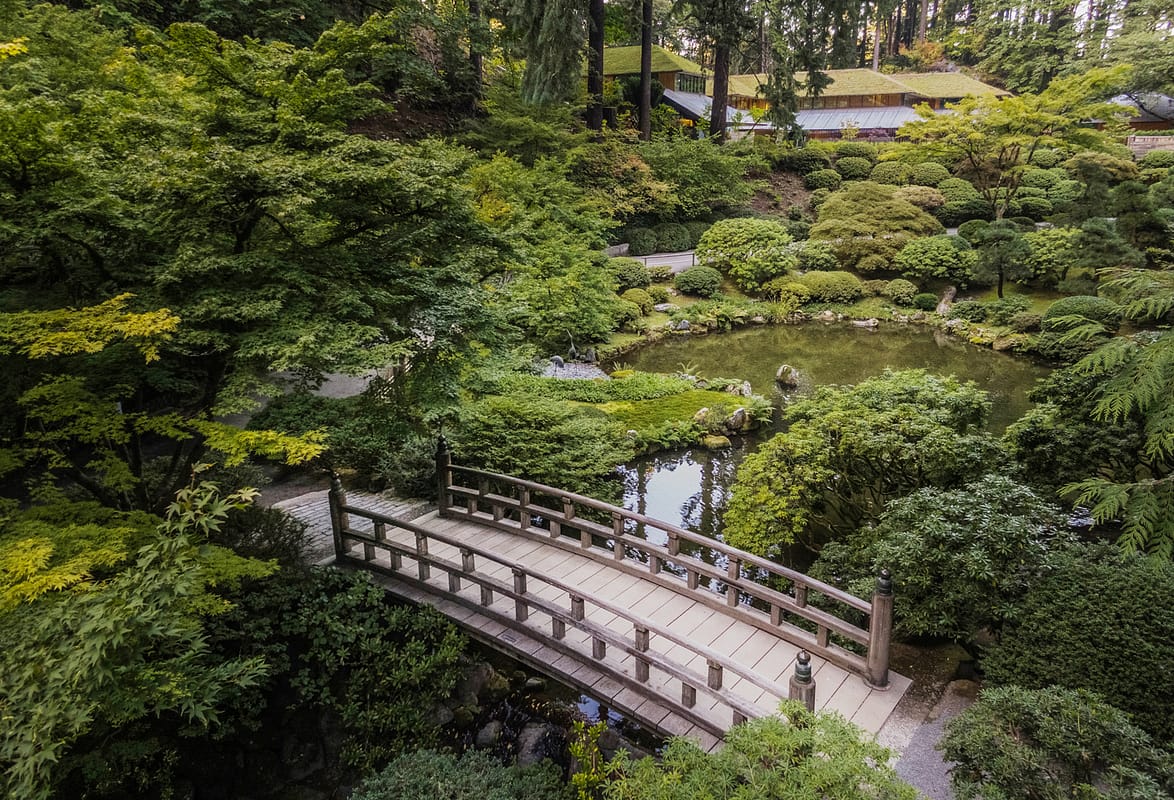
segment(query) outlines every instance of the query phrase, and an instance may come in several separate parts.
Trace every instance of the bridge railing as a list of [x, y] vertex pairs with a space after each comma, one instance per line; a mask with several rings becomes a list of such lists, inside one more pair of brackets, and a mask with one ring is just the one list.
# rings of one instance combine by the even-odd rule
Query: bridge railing
[[[718, 653], [628, 609], [584, 593], [581, 589], [540, 573], [490, 551], [471, 545], [459, 537], [445, 535], [407, 521], [348, 504], [338, 485], [330, 493], [330, 507], [337, 557], [435, 591], [448, 589], [442, 594], [467, 606], [489, 609], [500, 595], [513, 601], [512, 627], [536, 630], [528, 623], [534, 613], [549, 618], [551, 645], [565, 653], [578, 653], [563, 643], [569, 627], [585, 632], [591, 639], [591, 658], [621, 682], [648, 685], [652, 680], [653, 670], [680, 684], [680, 712], [719, 738], [726, 732], [709, 718], [693, 711], [699, 690], [732, 710], [731, 726], [762, 715], [764, 711], [725, 686], [727, 672], [776, 697], [784, 697], [787, 690]], [[629, 638], [588, 618], [592, 606], [626, 621], [633, 631]], [[664, 653], [675, 645], [707, 661], [704, 675]], [[603, 663], [609, 649], [632, 656], [634, 675], [630, 678], [615, 667]], [[477, 568], [477, 559], [509, 569], [512, 581], [501, 580]], [[459, 564], [430, 552], [430, 542], [448, 545], [460, 553]], [[413, 544], [398, 542], [387, 534], [395, 528], [410, 533]], [[465, 581], [480, 588], [475, 599], [461, 594]], [[447, 576], [447, 583], [437, 587], [432, 581], [435, 572]], [[415, 563], [415, 577], [410, 574], [404, 560]], [[354, 546], [362, 546], [361, 556], [350, 554]], [[502, 618], [502, 611], [488, 612]], [[543, 593], [543, 586], [556, 590]], [[364, 520], [361, 528], [355, 519]]]
[[[873, 688], [887, 688], [892, 624], [892, 585], [887, 571], [882, 571], [870, 602], [787, 567], [688, 530], [602, 501], [518, 478], [453, 464], [443, 438], [437, 452], [438, 511], [442, 517], [465, 517], [499, 529], [547, 538], [552, 544], [612, 563], [615, 567], [684, 592], [696, 600], [768, 630], [863, 677]], [[650, 532], [660, 532], [664, 546], [646, 538]], [[841, 645], [833, 636], [857, 645], [852, 649]]]

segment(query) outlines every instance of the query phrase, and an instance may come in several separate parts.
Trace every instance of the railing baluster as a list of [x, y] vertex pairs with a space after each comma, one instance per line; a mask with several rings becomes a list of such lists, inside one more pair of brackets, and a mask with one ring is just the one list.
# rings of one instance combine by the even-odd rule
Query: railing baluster
[[[512, 571], [513, 572], [514, 592], [520, 595], [525, 595], [527, 591], [526, 580], [526, 574], [524, 570], [515, 566]], [[528, 605], [523, 598], [515, 598], [515, 619], [518, 621], [525, 621], [528, 617]]]
[[461, 574], [455, 571], [450, 571], [448, 574], [448, 584], [449, 592], [454, 594], [459, 592], [461, 588]]
[[571, 595], [570, 599], [571, 615], [573, 620], [578, 621], [582, 621], [585, 617], [585, 607], [584, 600], [581, 596]]
[[677, 556], [679, 553], [679, 536], [676, 532], [670, 531], [668, 533], [668, 551], [671, 556]]
[[797, 584], [795, 588], [795, 597], [796, 605], [800, 608], [806, 608], [808, 601], [808, 586], [805, 584]]
[[377, 542], [386, 542], [386, 523], [379, 520], [374, 520], [374, 537]]
[[364, 560], [369, 562], [373, 560], [375, 556], [375, 548], [373, 544], [364, 541], [363, 547], [364, 553]]
[[475, 554], [471, 549], [465, 548], [461, 548], [462, 566], [462, 570], [466, 573], [471, 573], [475, 571]]
[[657, 554], [649, 552], [649, 570], [651, 574], [656, 575], [662, 571], [662, 560]]
[[693, 708], [696, 703], [696, 688], [686, 683], [682, 683], [682, 704], [687, 708]]
[[625, 555], [623, 542], [624, 532], [624, 520], [622, 516], [619, 512], [612, 512], [613, 542], [613, 556], [616, 561], [622, 561]]
[[[649, 648], [649, 629], [636, 625], [634, 634], [635, 644], [635, 649], [640, 652], [647, 652]], [[635, 675], [638, 681], [645, 683], [649, 680], [649, 662], [645, 659], [635, 656]]]
[[482, 606], [491, 606], [494, 601], [493, 589], [489, 586], [482, 584], [480, 587], [480, 601]]
[[425, 559], [428, 554], [428, 542], [425, 534], [417, 532], [415, 536], [419, 580], [428, 580], [430, 576], [430, 565]]
[[726, 594], [727, 606], [731, 608], [736, 608], [739, 601], [739, 595], [736, 583], [740, 580], [741, 568], [741, 559], [730, 558], [727, 567], [727, 590]]
[[876, 688], [887, 688], [889, 684], [888, 672], [893, 618], [893, 586], [889, 570], [882, 568], [873, 595], [869, 631], [868, 669], [869, 683]]
[[713, 660], [707, 660], [708, 671], [707, 680], [707, 684], [710, 689], [717, 690], [722, 688], [723, 678], [723, 669], [721, 664]]
[[566, 622], [558, 617], [552, 617], [552, 635], [555, 640], [561, 640], [565, 638], [566, 628]]
[[686, 568], [687, 582], [687, 586], [689, 590], [696, 590], [699, 585], [699, 579], [700, 575], [698, 571], [690, 568]]
[[606, 641], [598, 638], [593, 637], [592, 642], [592, 655], [595, 660], [603, 660], [606, 656]]
[[530, 527], [531, 515], [529, 510], [530, 500], [530, 492], [528, 488], [521, 488], [519, 495], [519, 526], [522, 531], [526, 531]]

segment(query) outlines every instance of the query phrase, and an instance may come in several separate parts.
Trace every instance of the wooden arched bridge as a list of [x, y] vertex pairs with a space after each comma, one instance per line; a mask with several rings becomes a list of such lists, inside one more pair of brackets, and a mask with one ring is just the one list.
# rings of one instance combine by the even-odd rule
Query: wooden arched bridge
[[465, 628], [471, 636], [593, 696], [661, 733], [690, 736], [713, 749], [732, 725], [774, 712], [782, 698], [798, 697], [817, 707], [835, 710], [868, 731], [877, 732], [911, 682], [888, 669], [892, 590], [884, 579], [869, 602], [777, 564], [684, 529], [597, 500], [517, 478], [454, 465], [443, 445], [438, 452], [438, 510], [413, 520], [399, 519], [347, 499], [336, 479], [328, 496], [337, 565], [371, 570], [391, 594], [434, 606]]

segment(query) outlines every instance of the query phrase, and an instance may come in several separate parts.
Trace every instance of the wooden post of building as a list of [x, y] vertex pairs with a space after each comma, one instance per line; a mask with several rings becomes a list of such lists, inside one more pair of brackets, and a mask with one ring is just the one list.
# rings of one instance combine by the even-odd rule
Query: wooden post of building
[[868, 682], [874, 689], [887, 689], [889, 685], [889, 665], [893, 616], [893, 586], [889, 570], [882, 569], [876, 583], [876, 589], [873, 594], [869, 631], [868, 672]]
[[814, 712], [815, 708], [815, 700], [816, 684], [812, 677], [812, 671], [810, 663], [810, 655], [805, 651], [800, 651], [797, 656], [794, 673], [789, 681], [789, 688], [788, 699], [802, 702], [809, 711]]
[[451, 484], [451, 453], [446, 438], [441, 434], [438, 439], [435, 457], [436, 461], [436, 477], [438, 512], [439, 517], [447, 517], [451, 502], [451, 496], [448, 489]]
[[345, 557], [343, 542], [343, 531], [349, 524], [348, 516], [343, 509], [346, 504], [346, 496], [339, 475], [331, 472], [330, 488], [328, 492], [328, 500], [334, 548], [336, 558]]

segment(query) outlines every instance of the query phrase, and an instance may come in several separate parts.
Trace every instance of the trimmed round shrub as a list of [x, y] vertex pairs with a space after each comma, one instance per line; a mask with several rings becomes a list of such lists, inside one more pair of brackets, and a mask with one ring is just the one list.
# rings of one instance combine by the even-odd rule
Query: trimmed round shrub
[[1043, 198], [1047, 198], [1047, 193], [1045, 189], [1026, 186], [1021, 186], [1018, 193], [1020, 199], [1028, 197]]
[[1032, 580], [1003, 631], [1000, 641], [982, 660], [988, 682], [997, 687], [1012, 684], [1032, 689], [1055, 685], [1070, 689], [1111, 690], [1114, 705], [1128, 713], [1137, 725], [1162, 742], [1174, 741], [1174, 684], [1169, 670], [1174, 661], [1174, 564], [1167, 559], [1124, 554], [1118, 547], [1100, 545], [1065, 549], [1050, 556], [1046, 569]]
[[1053, 187], [1048, 189], [1048, 198], [1054, 203], [1062, 203], [1073, 202], [1080, 198], [1084, 191], [1084, 184], [1079, 181], [1072, 179], [1058, 181]]
[[797, 247], [796, 251], [798, 258], [798, 268], [807, 271], [830, 271], [838, 269], [840, 265], [838, 260], [830, 243], [818, 240], [807, 240]]
[[1059, 166], [1065, 159], [1064, 155], [1055, 150], [1049, 149], [1041, 149], [1034, 152], [1029, 160], [1031, 165], [1046, 169], [1053, 168]]
[[882, 255], [874, 253], [863, 257], [857, 262], [856, 267], [857, 270], [865, 273], [870, 272], [887, 271], [890, 267], [890, 261]]
[[654, 302], [652, 296], [646, 290], [636, 288], [626, 290], [621, 296], [621, 300], [635, 304], [640, 310], [642, 316], [651, 313]]
[[1024, 311], [1015, 314], [1009, 319], [1008, 324], [1011, 329], [1018, 333], [1026, 333], [1040, 330], [1042, 319], [1042, 315]]
[[631, 258], [620, 257], [611, 259], [607, 264], [616, 281], [617, 292], [621, 293], [631, 288], [647, 288], [651, 283], [651, 277], [647, 268], [640, 262]]
[[969, 243], [975, 242], [980, 235], [989, 227], [989, 222], [981, 219], [973, 219], [960, 224], [958, 227], [957, 235]]
[[883, 296], [900, 305], [910, 305], [918, 292], [918, 287], [913, 283], [904, 279], [894, 279], [887, 283], [883, 292]]
[[[818, 209], [832, 194], [832, 190], [828, 188], [820, 188], [813, 191], [812, 192], [809, 199], [811, 205], [814, 209]], [[838, 178], [838, 173], [835, 173]]]
[[1058, 175], [1051, 170], [1045, 169], [1028, 169], [1022, 174], [1021, 181], [1021, 192], [1026, 188], [1035, 188], [1045, 190], [1049, 189], [1061, 180], [1064, 179], [1064, 175]]
[[964, 222], [975, 219], [988, 220], [993, 217], [993, 210], [990, 204], [979, 196], [972, 199], [961, 201], [949, 201], [935, 212], [937, 216], [945, 227], [957, 226]]
[[793, 301], [795, 305], [803, 305], [811, 299], [811, 290], [805, 285], [790, 277], [784, 276], [768, 282], [763, 288], [762, 293], [765, 299], [775, 302], [784, 302]]
[[1078, 316], [1103, 325], [1111, 331], [1116, 331], [1119, 326], [1121, 318], [1121, 310], [1117, 304], [1106, 298], [1094, 296], [1083, 296], [1080, 295], [1058, 299], [1048, 307], [1043, 319], [1045, 329], [1056, 329], [1055, 325], [1050, 323], [1058, 318], [1066, 316]]
[[936, 310], [938, 304], [938, 300], [937, 296], [931, 293], [922, 293], [915, 295], [912, 301], [913, 307], [926, 312], [932, 312]]
[[849, 141], [841, 141], [836, 144], [834, 149], [838, 163], [847, 158], [858, 158], [866, 160], [871, 164], [876, 162], [878, 154], [876, 146], [867, 142]]
[[791, 248], [792, 240], [783, 223], [769, 219], [746, 218], [720, 220], [704, 234], [695, 251], [697, 263], [715, 268], [727, 274], [745, 292], [757, 292], [766, 281], [784, 274], [795, 267], [798, 261]]
[[627, 233], [627, 237], [629, 245], [629, 254], [636, 256], [640, 256], [649, 255], [656, 252], [657, 242], [657, 238], [656, 234], [653, 230], [645, 228], [630, 228]]
[[690, 236], [690, 249], [695, 248], [701, 237], [708, 229], [712, 223], [705, 221], [689, 221], [684, 224]]
[[670, 296], [668, 289], [662, 286], [652, 286], [647, 289], [649, 295], [655, 304], [659, 304], [669, 302]]
[[779, 168], [805, 175], [818, 170], [828, 168], [830, 164], [830, 157], [821, 146], [810, 144], [802, 148], [785, 151], [778, 159]]
[[657, 237], [656, 252], [681, 252], [691, 249], [692, 243], [689, 231], [682, 223], [662, 223], [653, 229]]
[[809, 289], [813, 300], [830, 303], [850, 303], [860, 299], [863, 293], [863, 287], [861, 281], [852, 273], [841, 271], [832, 271], [828, 272], [809, 272], [799, 277], [797, 281]]
[[840, 173], [833, 169], [820, 169], [806, 175], [805, 180], [805, 184], [806, 188], [811, 190], [826, 189], [833, 190], [837, 189], [841, 186], [843, 179]]
[[1138, 165], [1143, 169], [1174, 168], [1174, 151], [1164, 150], [1152, 150], [1148, 152], [1139, 160]]
[[[1008, 218], [1008, 221], [1016, 225], [1023, 232], [1033, 232], [1037, 229], [1035, 221], [1031, 218], [1018, 213]], [[1022, 211], [1022, 201], [1018, 201], [1018, 206], [1017, 211]], [[1016, 206], [1013, 203], [1013, 208]]]
[[948, 168], [936, 162], [922, 162], [912, 166], [909, 172], [908, 179], [909, 183], [922, 186], [937, 187], [944, 181], [952, 177]]
[[835, 166], [835, 170], [841, 174], [845, 180], [864, 180], [868, 178], [872, 169], [872, 162], [864, 158], [852, 157], [846, 157], [837, 159]]
[[988, 307], [984, 304], [977, 301], [961, 301], [952, 305], [948, 313], [948, 317], [960, 319], [972, 322], [983, 322], [987, 319], [988, 311]]
[[689, 268], [677, 274], [674, 280], [674, 287], [682, 293], [694, 296], [709, 298], [719, 293], [723, 275], [717, 270], [707, 266], [697, 265]]
[[[1020, 209], [1024, 216], [1034, 221], [1039, 221], [1053, 213], [1053, 204], [1048, 199], [1039, 197], [1024, 197], [1020, 199]], [[1032, 231], [1036, 227], [1032, 225]]]
[[863, 292], [865, 297], [876, 297], [883, 296], [889, 281], [881, 279], [866, 279], [862, 281]]
[[1007, 295], [988, 304], [988, 316], [995, 324], [1007, 325], [1014, 316], [1027, 311], [1031, 304], [1029, 299], [1021, 295]]
[[934, 212], [946, 203], [946, 199], [940, 191], [932, 187], [912, 185], [898, 187], [893, 195], [894, 198], [904, 200], [928, 212]]
[[[661, 283], [671, 281], [673, 277], [673, 267], [669, 265], [650, 265], [645, 268], [648, 275], [653, 283]], [[646, 288], [644, 287], [635, 287], [638, 288]]]
[[638, 304], [625, 300], [621, 300], [617, 303], [614, 318], [614, 325], [618, 328], [624, 330], [628, 329], [630, 325], [640, 319], [643, 315], [641, 308]]
[[948, 202], [960, 202], [975, 199], [981, 199], [981, 194], [970, 182], [960, 178], [950, 177], [940, 182], [936, 187], [946, 198]]
[[953, 242], [954, 238], [943, 234], [935, 236], [915, 239], [906, 244], [894, 259], [893, 266], [907, 276], [923, 279], [937, 278], [958, 279], [966, 273], [970, 259], [965, 258]]
[[870, 172], [870, 180], [880, 184], [895, 185], [903, 185], [909, 182], [909, 167], [899, 162], [882, 162], [875, 165]]

